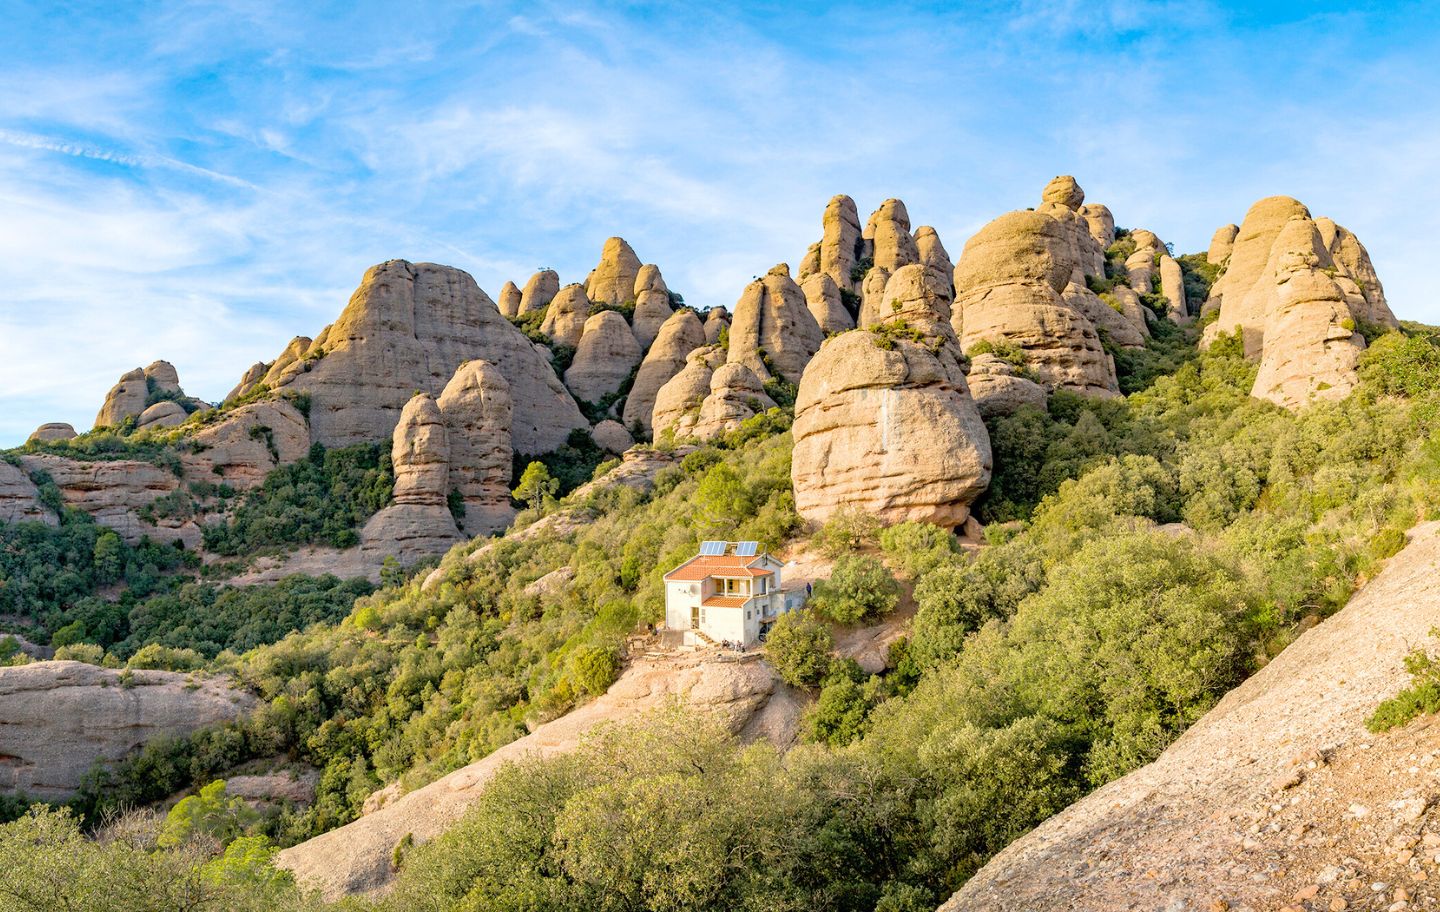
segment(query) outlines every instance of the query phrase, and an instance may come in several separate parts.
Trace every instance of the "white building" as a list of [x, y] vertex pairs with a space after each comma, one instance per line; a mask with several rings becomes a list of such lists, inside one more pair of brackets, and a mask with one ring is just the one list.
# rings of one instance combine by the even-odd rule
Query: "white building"
[[783, 564], [766, 553], [760, 553], [757, 543], [708, 541], [703, 543], [699, 554], [664, 575], [666, 590], [666, 629], [685, 632], [684, 642], [689, 645], [733, 643], [748, 649], [758, 644], [773, 622], [788, 609], [781, 579]]

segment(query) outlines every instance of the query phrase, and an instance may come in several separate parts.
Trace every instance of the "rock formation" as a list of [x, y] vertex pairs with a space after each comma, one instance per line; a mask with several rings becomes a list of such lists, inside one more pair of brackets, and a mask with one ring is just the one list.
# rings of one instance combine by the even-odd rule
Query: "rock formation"
[[154, 500], [179, 489], [182, 480], [173, 472], [147, 461], [129, 460], [88, 461], [46, 454], [20, 456], [24, 470], [29, 473], [42, 471], [48, 474], [58, 487], [66, 506], [89, 513], [99, 525], [115, 530], [127, 543], [134, 544], [146, 536], [158, 541], [180, 540], [188, 547], [198, 546], [201, 532], [193, 521], [164, 522], [159, 527], [146, 524], [139, 519], [139, 511]]
[[145, 410], [148, 393], [145, 371], [139, 367], [124, 374], [108, 393], [95, 421], [96, 428], [122, 425], [127, 419], [136, 418]]
[[1228, 224], [1217, 229], [1213, 235], [1207, 253], [1207, 262], [1213, 265], [1222, 265], [1231, 255], [1233, 247], [1240, 230], [1239, 226], [1232, 224]]
[[652, 414], [652, 433], [657, 440], [667, 431], [672, 431], [677, 438], [686, 435], [693, 426], [701, 405], [710, 392], [711, 378], [716, 367], [725, 363], [726, 353], [714, 345], [692, 351], [688, 356], [684, 367], [658, 390]]
[[13, 523], [30, 521], [39, 522], [49, 526], [58, 526], [58, 516], [41, 504], [39, 491], [25, 470], [4, 461], [0, 461], [0, 522]]
[[887, 323], [901, 324], [919, 332], [927, 344], [944, 343], [954, 352], [957, 340], [950, 323], [951, 312], [949, 299], [935, 272], [923, 264], [917, 263], [902, 267], [888, 279], [883, 293], [884, 313], [874, 315], [862, 314], [862, 328], [870, 328]]
[[458, 492], [465, 509], [459, 524], [468, 536], [487, 535], [505, 528], [514, 518], [509, 489], [512, 466], [512, 448], [510, 438], [513, 406], [508, 382], [496, 366], [482, 359], [462, 364], [435, 402], [446, 425], [449, 448], [448, 490]]
[[447, 424], [436, 402], [426, 393], [413, 396], [404, 407], [393, 433], [392, 457], [395, 479], [392, 503], [375, 514], [361, 530], [361, 550], [381, 552], [395, 556], [403, 565], [443, 553], [462, 537], [446, 501], [452, 488], [450, 474], [451, 449]]
[[705, 339], [705, 344], [712, 345], [719, 343], [723, 332], [727, 331], [730, 325], [730, 318], [728, 310], [724, 306], [711, 307], [707, 312], [704, 325]]
[[1248, 210], [1235, 238], [1226, 270], [1211, 288], [1209, 307], [1219, 307], [1220, 318], [1206, 330], [1204, 341], [1210, 342], [1219, 331], [1242, 331], [1247, 357], [1259, 356], [1266, 306], [1263, 295], [1255, 295], [1247, 302], [1247, 295], [1260, 279], [1270, 258], [1271, 250], [1284, 224], [1295, 216], [1309, 218], [1310, 213], [1300, 202], [1289, 197], [1277, 196], [1259, 200]]
[[153, 362], [144, 369], [147, 385], [153, 388], [157, 392], [176, 395], [183, 394], [176, 369], [171, 363], [163, 360], [158, 360]]
[[592, 430], [592, 438], [601, 449], [616, 455], [624, 453], [634, 444], [634, 440], [628, 431], [619, 422], [612, 420], [605, 420], [597, 424]]
[[1133, 289], [1124, 284], [1116, 284], [1110, 292], [1098, 297], [1087, 287], [1072, 282], [1063, 293], [1064, 299], [1087, 317], [1097, 329], [1107, 334], [1111, 342], [1122, 348], [1142, 348], [1150, 335], [1147, 323], [1148, 308], [1144, 306]]
[[246, 405], [227, 413], [222, 421], [205, 427], [193, 435], [193, 445], [180, 454], [186, 477], [192, 480], [225, 483], [239, 491], [261, 484], [268, 473], [277, 467], [298, 461], [308, 454], [311, 444], [310, 433], [304, 416], [290, 403], [282, 399], [268, 399]]
[[27, 438], [27, 442], [48, 442], [68, 440], [78, 436], [72, 424], [60, 422], [49, 422], [41, 425]]
[[953, 529], [969, 517], [969, 504], [985, 490], [991, 474], [991, 454], [988, 436], [951, 346], [942, 344], [935, 353], [929, 346], [902, 338], [882, 340], [869, 331], [858, 330], [829, 338], [803, 375], [796, 405], [792, 473], [797, 511], [809, 521], [823, 522], [843, 507], [855, 507], [886, 522], [925, 521]]
[[760, 379], [769, 379], [773, 372], [789, 382], [797, 383], [806, 365], [819, 347], [823, 337], [820, 327], [810, 312], [803, 292], [790, 277], [788, 267], [782, 263], [748, 285], [737, 304], [729, 335], [728, 362], [745, 364]]
[[179, 403], [169, 400], [161, 400], [145, 409], [138, 418], [136, 425], [137, 430], [156, 428], [174, 427], [184, 423], [188, 416], [188, 412]]
[[1085, 219], [1092, 238], [1102, 252], [1108, 248], [1115, 242], [1116, 236], [1114, 217], [1108, 207], [1102, 204], [1091, 203], [1080, 206], [1078, 213]]
[[119, 671], [71, 661], [47, 661], [0, 669], [0, 792], [57, 801], [71, 797], [94, 762], [118, 760], [153, 738], [181, 736], [203, 727], [243, 717], [255, 707], [255, 699], [216, 677], [147, 670]]
[[641, 261], [627, 242], [620, 237], [610, 237], [604, 244], [600, 261], [586, 283], [586, 295], [593, 303], [620, 306], [634, 299], [638, 275], [642, 266]]
[[382, 440], [392, 433], [401, 411], [415, 390], [437, 395], [464, 361], [485, 360], [498, 367], [509, 383], [514, 406], [512, 436], [516, 450], [529, 454], [543, 453], [562, 445], [570, 431], [587, 424], [548, 361], [500, 312], [466, 272], [449, 267], [393, 260], [371, 268], [342, 314], [323, 337], [324, 354], [308, 370], [293, 376], [282, 389], [310, 396], [310, 420], [315, 440], [331, 446]]
[[637, 275], [634, 293], [635, 308], [631, 323], [634, 335], [642, 350], [649, 350], [661, 327], [673, 312], [668, 288], [658, 268], [652, 264], [643, 265]]
[[259, 383], [273, 388], [282, 385], [305, 368], [305, 356], [311, 350], [315, 343], [310, 337], [295, 336], [280, 354], [268, 367]]
[[591, 303], [586, 294], [584, 287], [578, 284], [570, 284], [561, 289], [552, 300], [541, 323], [541, 330], [554, 344], [577, 348], [591, 313]]
[[891, 275], [890, 270], [879, 267], [872, 267], [864, 276], [861, 287], [861, 303], [857, 317], [857, 325], [862, 326], [874, 325], [885, 320], [886, 303], [884, 299], [884, 291]]
[[1138, 294], [1143, 295], [1152, 293], [1154, 289], [1154, 280], [1157, 275], [1158, 258], [1167, 252], [1166, 247], [1154, 233], [1143, 229], [1137, 229], [1131, 233], [1131, 238], [1135, 241], [1136, 249], [1126, 260], [1125, 265], [1130, 287]]
[[1159, 268], [1161, 294], [1166, 298], [1169, 318], [1173, 323], [1182, 324], [1188, 322], [1190, 318], [1184, 287], [1183, 271], [1178, 261], [1167, 253], [1162, 253]]
[[702, 403], [695, 423], [688, 435], [700, 440], [713, 439], [739, 427], [746, 420], [777, 405], [766, 393], [760, 378], [743, 363], [729, 362], [716, 368], [710, 378], [709, 391]]
[[920, 263], [924, 265], [931, 276], [930, 280], [931, 286], [944, 298], [947, 315], [953, 303], [954, 293], [953, 276], [954, 266], [948, 253], [934, 228], [929, 226], [922, 226], [916, 230], [915, 239]]
[[[1085, 275], [1104, 276], [1104, 247], [1098, 243], [1089, 217], [1081, 214], [1084, 192], [1072, 176], [1062, 175], [1052, 179], [1043, 190], [1041, 203], [1037, 210], [1061, 223], [1061, 232], [1066, 247], [1066, 257], [1072, 268], [1072, 280], [1083, 287]], [[1113, 237], [1113, 218], [1108, 226]]]
[[[856, 205], [849, 196], [841, 194], [832, 198], [827, 205], [822, 220], [822, 239], [819, 244], [818, 257], [818, 272], [829, 275], [837, 288], [858, 293], [859, 284], [852, 276], [856, 265], [861, 231]], [[808, 277], [802, 270], [802, 279]]]
[[264, 362], [256, 362], [243, 374], [240, 381], [226, 396], [224, 401], [230, 401], [238, 398], [252, 391], [261, 381], [268, 370], [268, 365]]
[[995, 355], [986, 353], [973, 356], [967, 378], [969, 391], [981, 417], [992, 418], [1013, 414], [1024, 406], [1032, 406], [1044, 410], [1047, 403], [1047, 393], [1043, 387], [1024, 376], [1018, 368]]
[[658, 393], [664, 385], [684, 368], [688, 354], [706, 343], [704, 328], [696, 314], [688, 309], [681, 309], [666, 320], [638, 369], [624, 406], [623, 420], [626, 427], [638, 427], [647, 434], [653, 429], [652, 421]]
[[558, 274], [553, 270], [545, 269], [537, 272], [528, 280], [522, 292], [518, 315], [522, 315], [545, 310], [558, 292], [560, 287]]
[[920, 258], [915, 240], [912, 236], [909, 216], [904, 203], [894, 198], [884, 201], [871, 217], [870, 223], [873, 227], [873, 265], [892, 273], [903, 266], [918, 262]]
[[497, 305], [501, 314], [508, 318], [513, 318], [519, 315], [521, 311], [522, 293], [513, 281], [507, 281], [500, 290], [497, 300]]
[[843, 304], [839, 286], [828, 273], [819, 272], [805, 278], [802, 284], [802, 289], [808, 308], [823, 333], [828, 334], [845, 331], [854, 327], [854, 320]]
[[642, 349], [621, 313], [606, 310], [595, 314], [587, 319], [573, 362], [564, 375], [565, 384], [579, 401], [598, 403], [605, 395], [618, 392], [642, 360]]

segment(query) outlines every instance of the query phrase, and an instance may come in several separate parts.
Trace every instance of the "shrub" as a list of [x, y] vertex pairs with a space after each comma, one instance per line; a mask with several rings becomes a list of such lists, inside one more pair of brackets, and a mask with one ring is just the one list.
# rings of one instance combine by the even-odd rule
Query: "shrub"
[[835, 558], [860, 549], [874, 541], [881, 525], [878, 519], [867, 511], [852, 505], [845, 505], [833, 514], [811, 538], [811, 543], [828, 557]]
[[[1423, 649], [1408, 654], [1404, 662], [1406, 670], [1411, 676], [1411, 684], [1395, 696], [1382, 702], [1367, 721], [1367, 727], [1373, 732], [1383, 732], [1406, 724], [1421, 714], [1432, 714], [1440, 710], [1440, 663]], [[1430, 635], [1436, 636], [1440, 631], [1432, 630]]]
[[953, 560], [957, 551], [956, 537], [950, 531], [929, 523], [917, 522], [905, 522], [881, 529], [878, 537], [881, 550], [912, 579], [918, 579], [932, 570]]
[[833, 639], [829, 629], [808, 610], [797, 610], [783, 615], [775, 622], [766, 639], [766, 655], [782, 679], [796, 687], [813, 688], [821, 682], [829, 670]]
[[1371, 555], [1377, 559], [1385, 559], [1398, 553], [1406, 546], [1407, 540], [1405, 531], [1391, 527], [1382, 530], [1370, 540], [1369, 548]]
[[617, 651], [611, 648], [598, 646], [585, 646], [577, 650], [572, 656], [570, 662], [571, 676], [580, 692], [592, 695], [602, 695], [615, 680], [622, 665]]
[[828, 579], [815, 584], [811, 602], [816, 612], [840, 624], [851, 625], [878, 619], [893, 610], [899, 600], [899, 586], [882, 564], [875, 558], [863, 555], [844, 555], [837, 561]]

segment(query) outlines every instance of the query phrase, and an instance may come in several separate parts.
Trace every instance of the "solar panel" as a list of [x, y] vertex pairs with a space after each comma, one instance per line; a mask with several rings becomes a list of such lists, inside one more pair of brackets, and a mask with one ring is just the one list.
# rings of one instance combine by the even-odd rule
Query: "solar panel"
[[758, 542], [752, 541], [742, 541], [737, 546], [735, 553], [738, 556], [753, 556], [757, 554], [758, 548]]
[[722, 541], [703, 541], [700, 550], [700, 554], [706, 556], [716, 556], [725, 554], [726, 542]]

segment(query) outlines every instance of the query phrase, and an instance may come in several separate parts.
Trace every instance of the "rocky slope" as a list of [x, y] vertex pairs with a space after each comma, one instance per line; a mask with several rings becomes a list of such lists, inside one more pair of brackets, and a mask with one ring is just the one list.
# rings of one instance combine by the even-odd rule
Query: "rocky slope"
[[1440, 522], [1412, 529], [1410, 543], [1338, 613], [1305, 633], [1262, 670], [1232, 692], [1151, 764], [1092, 793], [1001, 852], [941, 908], [946, 912], [1025, 909], [1033, 912], [1147, 910], [1405, 909], [1431, 907], [1440, 900], [1440, 732], [1431, 718], [1386, 734], [1371, 734], [1363, 725], [1376, 706], [1409, 683], [1403, 660], [1440, 626]]

